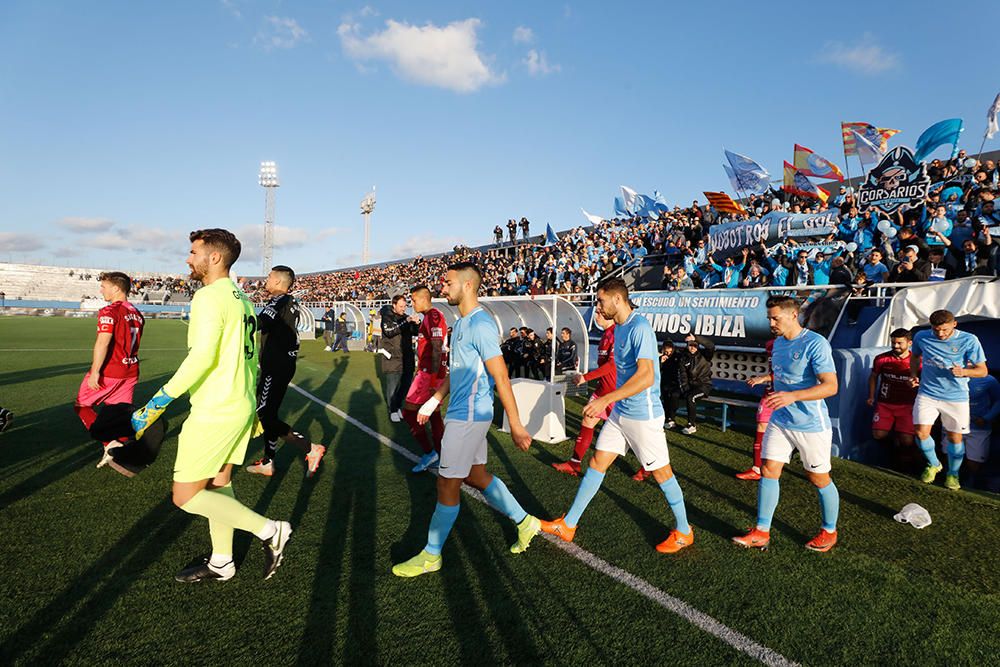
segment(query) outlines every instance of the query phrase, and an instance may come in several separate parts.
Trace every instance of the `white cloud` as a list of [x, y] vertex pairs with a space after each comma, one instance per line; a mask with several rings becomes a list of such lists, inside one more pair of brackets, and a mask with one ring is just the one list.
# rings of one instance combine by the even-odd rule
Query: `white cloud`
[[478, 19], [470, 18], [440, 27], [430, 23], [420, 27], [387, 19], [384, 31], [361, 36], [359, 24], [345, 22], [339, 26], [338, 31], [344, 51], [351, 58], [362, 61], [377, 60], [389, 62], [396, 74], [414, 83], [439, 87], [462, 93], [473, 92], [486, 85], [502, 83], [506, 77], [491, 70], [484, 57], [479, 51], [476, 33], [481, 24]]
[[0, 232], [0, 248], [8, 252], [28, 252], [38, 250], [45, 247], [45, 242], [40, 235], [26, 233]]
[[237, 0], [220, 0], [220, 3], [224, 9], [225, 9], [237, 19], [242, 18], [242, 14], [238, 4]]
[[866, 32], [857, 43], [852, 45], [837, 41], [828, 41], [825, 45], [824, 50], [818, 55], [817, 60], [822, 63], [833, 64], [866, 75], [876, 75], [899, 67], [900, 61], [898, 54], [887, 51], [881, 45], [877, 44], [873, 35]]
[[[318, 231], [275, 224], [274, 229], [274, 237], [273, 244], [275, 249], [292, 249], [299, 248], [322, 241], [344, 232], [344, 229], [334, 227], [323, 229]], [[233, 231], [242, 244], [241, 260], [258, 260], [262, 258], [263, 228], [262, 224], [244, 226]]]
[[407, 258], [419, 255], [428, 255], [451, 250], [457, 245], [466, 243], [462, 236], [455, 236], [437, 237], [425, 235], [411, 236], [402, 243], [395, 246], [388, 253], [389, 258]]
[[517, 26], [513, 33], [513, 41], [516, 43], [531, 43], [534, 39], [534, 34], [531, 28], [524, 26]]
[[265, 16], [265, 25], [254, 38], [254, 42], [266, 50], [279, 49], [289, 49], [294, 47], [299, 43], [308, 39], [308, 33], [296, 20], [288, 17]]
[[550, 64], [544, 51], [539, 51], [532, 48], [522, 62], [527, 68], [530, 75], [535, 76], [543, 76], [560, 72], [562, 67], [557, 64]]
[[59, 226], [65, 228], [75, 233], [83, 233], [97, 231], [106, 231], [113, 227], [115, 223], [110, 219], [106, 218], [88, 217], [77, 217], [72, 216], [62, 218], [55, 223]]
[[365, 5], [358, 13], [360, 17], [374, 17], [379, 15], [378, 11], [369, 5]]
[[158, 228], [136, 225], [123, 227], [81, 237], [78, 241], [78, 245], [90, 248], [121, 251], [131, 253], [144, 253], [153, 251], [168, 255], [173, 251], [179, 256], [186, 256], [187, 250], [187, 234], [178, 230], [168, 231]]

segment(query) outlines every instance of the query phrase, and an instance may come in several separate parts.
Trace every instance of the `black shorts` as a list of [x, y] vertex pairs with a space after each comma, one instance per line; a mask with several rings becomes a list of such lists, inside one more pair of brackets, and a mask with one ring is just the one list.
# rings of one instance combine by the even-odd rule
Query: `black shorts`
[[257, 415], [264, 429], [265, 438], [270, 442], [291, 432], [291, 427], [278, 417], [278, 411], [291, 381], [294, 376], [295, 366], [291, 364], [274, 368], [262, 368], [258, 380], [256, 396], [257, 400]]

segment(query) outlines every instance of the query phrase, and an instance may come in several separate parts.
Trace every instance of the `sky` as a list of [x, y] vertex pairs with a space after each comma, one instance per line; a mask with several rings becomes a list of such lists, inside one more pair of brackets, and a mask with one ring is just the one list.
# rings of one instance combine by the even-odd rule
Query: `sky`
[[[244, 243], [238, 274], [260, 275], [265, 192], [256, 182], [260, 161], [274, 160], [279, 169], [274, 260], [304, 273], [358, 264], [364, 235], [359, 202], [372, 185], [378, 189], [371, 234], [371, 262], [490, 242], [494, 225], [525, 215], [538, 233], [549, 223], [556, 231], [586, 223], [579, 209], [607, 217], [621, 184], [686, 205], [706, 190], [730, 189], [721, 165], [723, 147], [751, 156], [779, 177], [796, 141], [844, 166], [839, 122], [855, 120], [903, 130], [889, 144], [913, 146], [922, 129], [943, 118], [963, 117], [967, 126], [960, 146], [974, 153], [982, 140], [987, 109], [1000, 89], [1000, 75], [986, 46], [995, 42], [1000, 3], [899, 2], [874, 12], [870, 2], [811, 3], [471, 2], [299, 2], [288, 0], [214, 0], [65, 2], [6, 0], [0, 4], [0, 157], [0, 261], [185, 273], [188, 231], [208, 227], [230, 228]], [[1000, 149], [999, 135], [985, 149]]]

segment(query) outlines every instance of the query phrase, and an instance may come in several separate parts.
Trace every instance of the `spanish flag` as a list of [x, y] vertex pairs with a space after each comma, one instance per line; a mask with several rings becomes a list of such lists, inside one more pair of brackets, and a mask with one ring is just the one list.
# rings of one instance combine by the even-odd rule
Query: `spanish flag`
[[797, 170], [804, 175], [831, 180], [835, 180], [844, 181], [844, 176], [840, 169], [833, 163], [809, 149], [796, 143], [794, 149], [794, 165]]
[[706, 192], [704, 193], [708, 200], [710, 205], [716, 210], [723, 213], [740, 214], [745, 214], [746, 210], [743, 206], [733, 200], [724, 192]]
[[786, 161], [784, 165], [783, 185], [782, 189], [787, 192], [800, 196], [814, 198], [826, 203], [829, 197], [829, 192], [815, 185], [804, 175], [796, 169], [794, 165], [790, 164]]
[[852, 132], [856, 132], [864, 137], [879, 147], [883, 153], [887, 152], [887, 140], [901, 131], [900, 130], [884, 128], [878, 128], [867, 123], [861, 122], [842, 122], [842, 132], [845, 157], [851, 155], [857, 155], [856, 141]]

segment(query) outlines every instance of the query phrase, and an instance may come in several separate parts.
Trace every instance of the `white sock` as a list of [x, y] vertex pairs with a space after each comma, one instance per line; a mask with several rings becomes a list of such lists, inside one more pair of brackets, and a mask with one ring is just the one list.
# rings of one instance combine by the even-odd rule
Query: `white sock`
[[215, 569], [220, 569], [233, 562], [232, 554], [219, 554], [213, 553], [208, 564]]
[[269, 540], [273, 537], [277, 530], [277, 523], [269, 518], [264, 526], [256, 535], [260, 540]]

